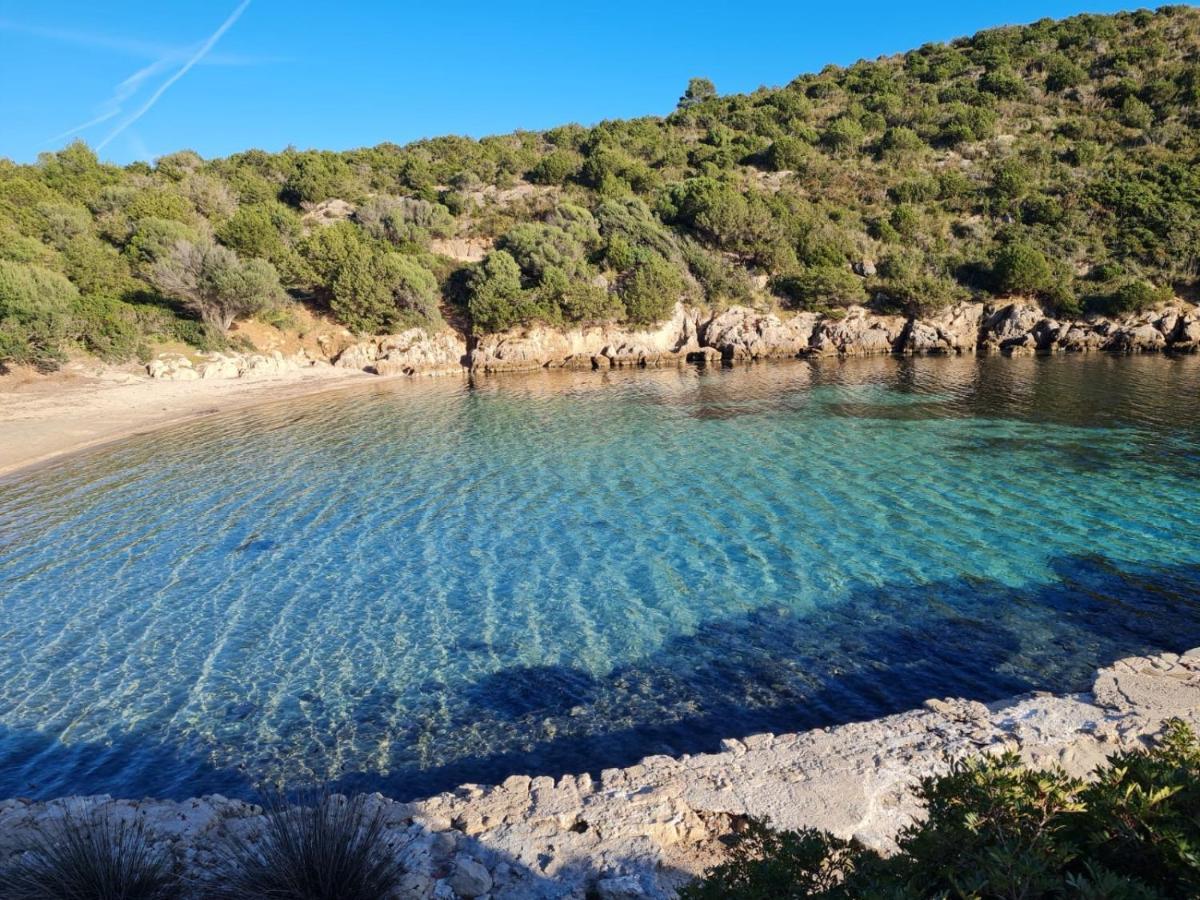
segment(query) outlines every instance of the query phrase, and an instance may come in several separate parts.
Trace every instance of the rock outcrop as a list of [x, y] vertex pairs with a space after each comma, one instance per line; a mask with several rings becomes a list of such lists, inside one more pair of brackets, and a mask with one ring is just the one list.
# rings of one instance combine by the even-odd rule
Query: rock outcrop
[[468, 358], [471, 370], [489, 372], [518, 371], [545, 368], [584, 368], [656, 365], [684, 361], [689, 354], [700, 350], [696, 319], [682, 304], [677, 304], [670, 319], [657, 327], [641, 330], [618, 325], [588, 326], [560, 329], [542, 325], [535, 325], [481, 337]]
[[[640, 329], [615, 324], [561, 328], [538, 324], [480, 337], [470, 352], [462, 335], [448, 329], [431, 334], [419, 329], [363, 340], [338, 349], [321, 345], [337, 366], [386, 375], [453, 374], [468, 370], [491, 373], [556, 368], [597, 368], [680, 364], [687, 361], [742, 361], [786, 357], [844, 357], [894, 353], [917, 355], [996, 353], [1011, 355], [1057, 352], [1194, 352], [1200, 349], [1200, 313], [1190, 307], [1177, 306], [1114, 319], [1101, 316], [1058, 321], [1030, 302], [958, 303], [932, 316], [911, 318], [877, 314], [857, 305], [831, 315], [808, 312], [776, 313], [735, 306], [706, 317], [678, 303], [670, 319], [658, 326]], [[300, 352], [290, 357], [274, 354], [202, 354], [198, 364], [179, 354], [162, 355], [146, 366], [151, 377], [168, 380], [241, 377], [283, 372], [320, 363]]]
[[910, 322], [903, 344], [903, 351], [908, 354], [921, 355], [958, 354], [974, 353], [979, 343], [981, 324], [985, 306], [981, 303], [958, 303], [930, 318], [917, 318]]
[[277, 351], [269, 354], [251, 353], [247, 354], [212, 352], [198, 354], [199, 361], [195, 363], [190, 359], [179, 354], [164, 354], [150, 361], [146, 366], [147, 372], [153, 379], [173, 381], [227, 379], [278, 375], [326, 363], [309, 357], [303, 349], [289, 357]]
[[800, 313], [782, 319], [777, 315], [735, 306], [713, 316], [699, 329], [703, 345], [716, 351], [722, 360], [748, 360], [772, 357], [798, 357], [808, 352], [812, 335], [819, 317], [813, 313]]
[[431, 334], [420, 328], [413, 328], [397, 334], [377, 337], [353, 344], [339, 353], [334, 362], [336, 367], [358, 369], [381, 375], [437, 375], [461, 373], [466, 362], [467, 352], [465, 341], [455, 332], [445, 329]]
[[[604, 770], [600, 775], [512, 776], [497, 786], [469, 785], [422, 801], [402, 803], [373, 794], [368, 803], [381, 812], [387, 841], [408, 869], [402, 896], [426, 898], [669, 898], [680, 884], [722, 858], [722, 838], [748, 816], [767, 817], [780, 827], [818, 827], [887, 851], [901, 828], [923, 815], [914, 793], [921, 778], [945, 772], [953, 762], [977, 754], [1017, 750], [1031, 766], [1061, 765], [1072, 774], [1085, 776], [1114, 751], [1139, 746], [1173, 716], [1200, 725], [1200, 649], [1186, 653], [1124, 659], [1098, 671], [1091, 692], [1069, 695], [1032, 694], [986, 705], [963, 699], [929, 700], [923, 708], [877, 720], [794, 734], [762, 734], [724, 742], [720, 752], [679, 757], [652, 756], [629, 768]], [[0, 865], [35, 841], [39, 825], [61, 818], [65, 811], [106, 810], [112, 819], [143, 820], [150, 837], [170, 849], [198, 897], [217, 873], [217, 845], [231, 833], [256, 842], [263, 831], [262, 809], [245, 802], [214, 796], [180, 802], [90, 797], [38, 803], [17, 799], [0, 801]]]
[[822, 318], [817, 324], [810, 342], [810, 353], [819, 356], [861, 356], [896, 352], [902, 349], [901, 342], [906, 329], [906, 320], [899, 316], [873, 314], [863, 307], [853, 306], [847, 309], [844, 316]]

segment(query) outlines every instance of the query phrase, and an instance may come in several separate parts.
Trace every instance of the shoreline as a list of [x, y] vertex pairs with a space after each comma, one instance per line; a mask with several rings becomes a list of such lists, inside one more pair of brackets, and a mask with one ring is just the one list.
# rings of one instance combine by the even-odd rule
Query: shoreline
[[[72, 455], [208, 417], [370, 385], [450, 379], [525, 377], [548, 373], [581, 374], [582, 370], [560, 365], [502, 371], [473, 371], [464, 365], [458, 371], [440, 370], [379, 374], [356, 368], [321, 364], [274, 374], [214, 380], [172, 381], [137, 375], [122, 367], [95, 368], [89, 374], [63, 373], [30, 376], [0, 375], [0, 483]], [[930, 362], [986, 358], [972, 354], [933, 354], [918, 356], [889, 353], [842, 356], [779, 356], [734, 360], [677, 360], [667, 363], [617, 367], [605, 371], [631, 373], [641, 368], [662, 371], [673, 368], [732, 368], [763, 363], [845, 364], [851, 362], [922, 359]], [[1187, 359], [1194, 353], [1133, 354], [1139, 358]], [[1083, 358], [1092, 354], [1035, 354], [1040, 359]], [[1128, 354], [1101, 354], [1116, 359], [1129, 358]]]
[[166, 381], [109, 370], [94, 376], [33, 376], [37, 380], [5, 385], [5, 376], [0, 377], [0, 428], [6, 437], [0, 443], [0, 482], [65, 457], [133, 437], [212, 416], [349, 388], [411, 378], [406, 375], [375, 375], [360, 370], [323, 365], [272, 375], [203, 381]]
[[183, 380], [171, 360], [155, 359], [149, 367], [158, 377], [148, 377], [141, 368], [76, 363], [63, 372], [50, 375], [0, 375], [0, 480], [73, 453], [207, 416], [359, 384], [435, 376], [467, 376], [554, 370], [607, 370], [694, 365], [726, 365], [778, 359], [833, 360], [874, 357], [958, 358], [991, 355], [1018, 357], [1085, 353], [1191, 355], [1200, 347], [1200, 312], [1189, 306], [1172, 307], [1116, 320], [1054, 322], [1030, 304], [1014, 300], [1005, 304], [961, 303], [929, 319], [879, 315], [857, 306], [834, 318], [803, 312], [784, 317], [735, 306], [708, 318], [678, 303], [672, 318], [650, 331], [630, 331], [613, 325], [559, 330], [537, 325], [484, 336], [470, 351], [461, 334], [445, 331], [430, 335], [416, 329], [397, 335], [373, 337], [345, 348], [330, 362], [315, 362], [301, 352], [307, 363], [292, 369], [296, 358], [252, 356], [240, 361], [218, 355], [203, 367], [221, 370], [215, 379], [190, 370]]
[[[958, 698], [929, 699], [919, 708], [873, 720], [791, 734], [761, 734], [723, 741], [719, 752], [676, 757], [650, 756], [627, 768], [605, 770], [599, 775], [513, 775], [499, 785], [463, 785], [455, 790], [407, 803], [370, 794], [368, 809], [380, 811], [384, 828], [380, 839], [392, 847], [406, 869], [404, 896], [428, 898], [672, 898], [679, 887], [723, 858], [725, 838], [751, 817], [766, 818], [781, 828], [816, 827], [888, 852], [900, 830], [923, 815], [915, 794], [921, 779], [945, 773], [955, 763], [975, 755], [1013, 751], [1034, 767], [1062, 766], [1070, 775], [1085, 777], [1114, 752], [1143, 746], [1173, 717], [1200, 726], [1200, 647], [1186, 652], [1127, 658], [1098, 669], [1091, 690], [1073, 694], [1031, 693], [987, 704]], [[219, 877], [219, 847], [229, 834], [257, 841], [265, 823], [261, 806], [215, 795], [180, 801], [71, 797], [41, 802], [0, 799], [0, 865], [34, 841], [41, 825], [58, 820], [68, 809], [75, 815], [101, 811], [122, 821], [142, 821], [151, 840], [168, 851], [196, 891]]]

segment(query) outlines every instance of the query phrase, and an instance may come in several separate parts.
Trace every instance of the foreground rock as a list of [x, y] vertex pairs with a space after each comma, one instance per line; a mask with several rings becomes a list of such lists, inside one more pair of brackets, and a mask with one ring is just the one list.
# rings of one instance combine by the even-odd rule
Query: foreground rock
[[[928, 701], [923, 708], [873, 721], [796, 734], [760, 735], [725, 742], [721, 752], [676, 758], [653, 756], [630, 768], [605, 770], [601, 775], [513, 776], [495, 788], [471, 785], [422, 801], [404, 804], [375, 795], [370, 802], [384, 814], [387, 839], [409, 869], [403, 896], [449, 898], [671, 897], [678, 886], [722, 857], [722, 838], [746, 816], [768, 817], [782, 827], [816, 826], [887, 851], [901, 828], [922, 815], [913, 792], [922, 777], [945, 772], [952, 762], [977, 754], [1016, 750], [1033, 766], [1061, 765], [1073, 774], [1086, 775], [1115, 750], [1139, 746], [1174, 715], [1200, 725], [1200, 649], [1185, 654], [1125, 659], [1099, 671], [1090, 693], [1060, 696], [1033, 694], [991, 704], [955, 699]], [[107, 807], [114, 816], [143, 819], [151, 836], [168, 846], [201, 895], [204, 882], [216, 876], [214, 849], [227, 831], [255, 839], [264, 826], [260, 808], [217, 796], [179, 802], [78, 798], [41, 803], [0, 801], [0, 865], [29, 844], [37, 824], [60, 818], [65, 811]]]

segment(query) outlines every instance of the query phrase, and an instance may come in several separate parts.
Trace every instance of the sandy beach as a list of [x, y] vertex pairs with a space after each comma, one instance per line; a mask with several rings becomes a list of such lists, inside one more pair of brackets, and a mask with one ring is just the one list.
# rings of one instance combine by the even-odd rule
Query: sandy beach
[[160, 381], [126, 368], [102, 368], [77, 364], [48, 376], [20, 370], [0, 376], [0, 477], [63, 455], [161, 427], [271, 401], [284, 400], [329, 389], [381, 380], [376, 376], [357, 370], [321, 365], [274, 375], [191, 381]]

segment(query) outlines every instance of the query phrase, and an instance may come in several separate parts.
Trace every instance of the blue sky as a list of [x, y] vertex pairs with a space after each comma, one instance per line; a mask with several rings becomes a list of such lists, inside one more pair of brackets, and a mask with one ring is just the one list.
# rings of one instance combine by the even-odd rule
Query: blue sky
[[671, 111], [689, 76], [709, 76], [723, 94], [785, 83], [802, 72], [910, 49], [927, 41], [948, 39], [994, 25], [1131, 7], [1116, 3], [1018, 2], [999, 4], [948, 2], [758, 2], [751, 4], [612, 0], [606, 3], [382, 2], [301, 3], [278, 0], [173, 0], [158, 3], [0, 0], [0, 155], [24, 162], [81, 136], [110, 160], [123, 163], [189, 147], [210, 158], [253, 147], [276, 151], [288, 145], [338, 149], [452, 133], [477, 135]]

